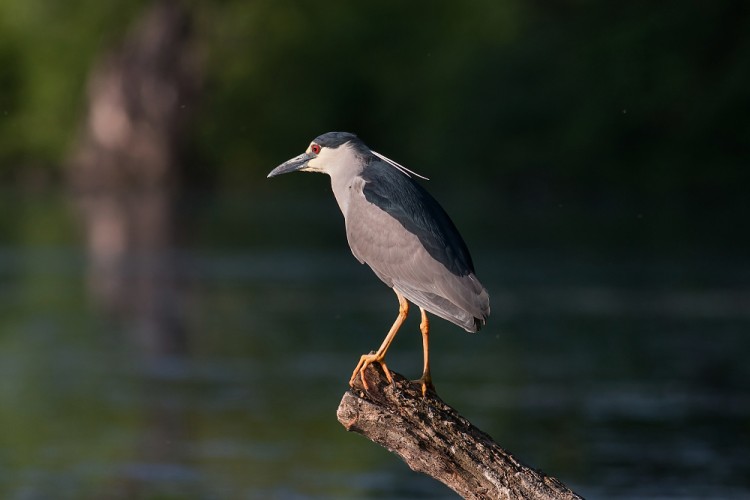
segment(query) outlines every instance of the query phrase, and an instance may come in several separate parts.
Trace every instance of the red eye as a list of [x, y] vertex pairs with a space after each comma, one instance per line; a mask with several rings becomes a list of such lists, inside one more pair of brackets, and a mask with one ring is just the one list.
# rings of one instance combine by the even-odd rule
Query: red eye
[[310, 147], [312, 153], [316, 154], [316, 155], [320, 153], [321, 149], [320, 145], [316, 144], [312, 144]]

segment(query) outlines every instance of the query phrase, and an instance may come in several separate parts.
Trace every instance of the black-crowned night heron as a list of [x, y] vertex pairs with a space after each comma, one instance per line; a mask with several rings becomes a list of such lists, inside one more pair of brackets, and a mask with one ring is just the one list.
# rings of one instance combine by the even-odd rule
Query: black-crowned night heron
[[370, 363], [379, 363], [391, 383], [392, 377], [384, 361], [387, 350], [407, 315], [410, 301], [420, 307], [424, 358], [423, 374], [420, 380], [423, 393], [432, 386], [428, 350], [429, 331], [428, 312], [454, 323], [469, 332], [476, 332], [485, 324], [490, 312], [488, 294], [477, 278], [468, 248], [448, 215], [432, 196], [411, 177], [418, 175], [384, 156], [371, 150], [354, 134], [342, 132], [329, 132], [316, 138], [304, 153], [280, 165], [269, 173], [269, 177], [295, 171], [320, 172], [330, 175], [333, 193], [344, 216], [348, 242], [355, 257], [370, 267], [380, 279], [395, 291], [399, 302], [399, 314], [376, 353], [363, 354], [350, 379], [351, 386], [359, 372], [364, 388], [368, 388], [363, 371]]

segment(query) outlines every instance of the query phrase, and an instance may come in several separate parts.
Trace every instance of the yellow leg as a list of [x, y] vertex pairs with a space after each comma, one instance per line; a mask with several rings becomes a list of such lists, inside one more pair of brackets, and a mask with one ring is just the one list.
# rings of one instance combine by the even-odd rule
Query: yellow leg
[[425, 310], [420, 307], [421, 317], [420, 330], [422, 334], [424, 361], [423, 373], [422, 376], [419, 380], [421, 384], [423, 396], [425, 396], [428, 388], [434, 391], [434, 388], [431, 377], [429, 361], [429, 321]]
[[388, 349], [396, 334], [406, 318], [408, 313], [409, 305], [407, 301], [399, 292], [394, 290], [397, 296], [399, 303], [399, 313], [395, 321], [378, 350], [373, 354], [365, 354], [361, 356], [359, 362], [355, 368], [349, 383], [352, 387], [358, 373], [360, 374], [361, 380], [365, 389], [370, 390], [364, 376], [364, 371], [369, 364], [376, 362], [382, 366], [384, 372], [390, 383], [394, 383], [392, 377], [384, 361], [385, 356]]

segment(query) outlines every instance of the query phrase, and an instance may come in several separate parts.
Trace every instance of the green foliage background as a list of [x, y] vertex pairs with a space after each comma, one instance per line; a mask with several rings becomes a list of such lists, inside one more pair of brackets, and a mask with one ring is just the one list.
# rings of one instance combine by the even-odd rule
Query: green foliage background
[[[455, 218], [493, 295], [493, 329], [468, 343], [463, 335], [442, 336], [434, 355], [449, 400], [534, 464], [590, 489], [591, 497], [731, 495], [747, 489], [746, 435], [747, 319], [750, 118], [750, 4], [747, 0], [594, 2], [590, 0], [363, 1], [327, 0], [184, 0], [193, 18], [195, 56], [203, 75], [198, 102], [189, 103], [191, 124], [181, 172], [186, 188], [176, 199], [181, 235], [174, 257], [186, 280], [183, 314], [191, 351], [183, 362], [168, 357], [160, 370], [143, 351], [130, 320], [105, 319], [87, 284], [82, 228], [65, 184], [65, 169], [85, 113], [87, 75], [98, 59], [121, 41], [150, 3], [143, 0], [0, 0], [0, 381], [0, 496], [102, 498], [131, 481], [153, 497], [206, 497], [232, 491], [358, 497], [379, 495], [372, 478], [387, 477], [387, 495], [412, 479], [411, 471], [393, 472], [391, 455], [343, 432], [330, 418], [356, 353], [363, 352], [394, 308], [393, 296], [349, 255], [336, 202], [310, 186], [326, 188], [323, 176], [288, 176], [280, 186], [265, 179], [272, 167], [304, 150], [313, 137], [330, 130], [352, 130], [373, 148], [431, 178], [429, 188]], [[401, 366], [419, 368], [419, 335], [400, 337]], [[155, 300], [155, 313], [173, 315], [171, 300]]]
[[[546, 191], [599, 206], [622, 202], [669, 203], [676, 212], [718, 207], [731, 214], [744, 203], [750, 135], [750, 7], [743, 1], [691, 2], [628, 2], [623, 4], [583, 1], [524, 2], [519, 0], [462, 2], [231, 1], [185, 3], [194, 15], [195, 48], [204, 73], [202, 97], [194, 113], [186, 172], [188, 184], [253, 188], [271, 167], [305, 147], [316, 134], [337, 129], [354, 131], [370, 144], [411, 167], [445, 179], [458, 174], [508, 196], [525, 199]], [[120, 39], [147, 2], [76, 0], [62, 3], [39, 0], [4, 0], [0, 5], [0, 170], [4, 179], [23, 182], [28, 171], [41, 169], [57, 180], [82, 115], [86, 73], [97, 56]]]

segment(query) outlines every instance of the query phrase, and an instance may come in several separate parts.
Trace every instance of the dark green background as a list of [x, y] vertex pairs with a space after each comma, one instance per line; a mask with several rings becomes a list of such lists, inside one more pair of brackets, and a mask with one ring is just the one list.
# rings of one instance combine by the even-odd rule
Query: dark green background
[[[377, 149], [448, 184], [458, 175], [518, 200], [532, 198], [615, 211], [639, 211], [638, 203], [667, 215], [691, 214], [705, 221], [707, 212], [730, 216], [743, 204], [750, 128], [748, 83], [750, 76], [750, 7], [743, 1], [693, 2], [629, 2], [617, 5], [584, 1], [522, 2], [318, 2], [281, 0], [272, 2], [185, 2], [194, 16], [194, 48], [204, 74], [203, 92], [192, 119], [187, 184], [256, 188], [260, 174], [327, 130], [352, 130]], [[73, 1], [63, 4], [6, 0], [0, 7], [0, 166], [3, 178], [23, 182], [38, 168], [54, 180], [81, 118], [85, 78], [94, 58], [116, 43], [146, 3]]]
[[[494, 1], [460, 2], [238, 1], [184, 2], [193, 18], [192, 50], [202, 74], [199, 98], [190, 105], [177, 206], [181, 243], [169, 257], [180, 281], [179, 314], [185, 328], [185, 352], [155, 358], [138, 344], [139, 327], [99, 309], [86, 284], [87, 258], [64, 173], [85, 112], [86, 76], [97, 59], [120, 42], [149, 2], [1, 0], [0, 10], [0, 497], [21, 498], [450, 498], [447, 489], [409, 471], [397, 458], [339, 427], [334, 412], [358, 355], [378, 346], [397, 309], [391, 292], [350, 256], [338, 211], [324, 176], [292, 175], [269, 181], [264, 176], [277, 164], [303, 151], [313, 137], [330, 130], [355, 131], [370, 147], [433, 179], [425, 184], [450, 213], [471, 248], [479, 276], [491, 294], [493, 312], [486, 331], [470, 337], [443, 321], [433, 321], [433, 373], [440, 395], [523, 460], [547, 471], [591, 498], [747, 497], [750, 488], [749, 439], [750, 263], [747, 237], [750, 125], [750, 4], [743, 1], [688, 2]], [[416, 318], [411, 318], [389, 353], [389, 367], [415, 378], [421, 357]]]

